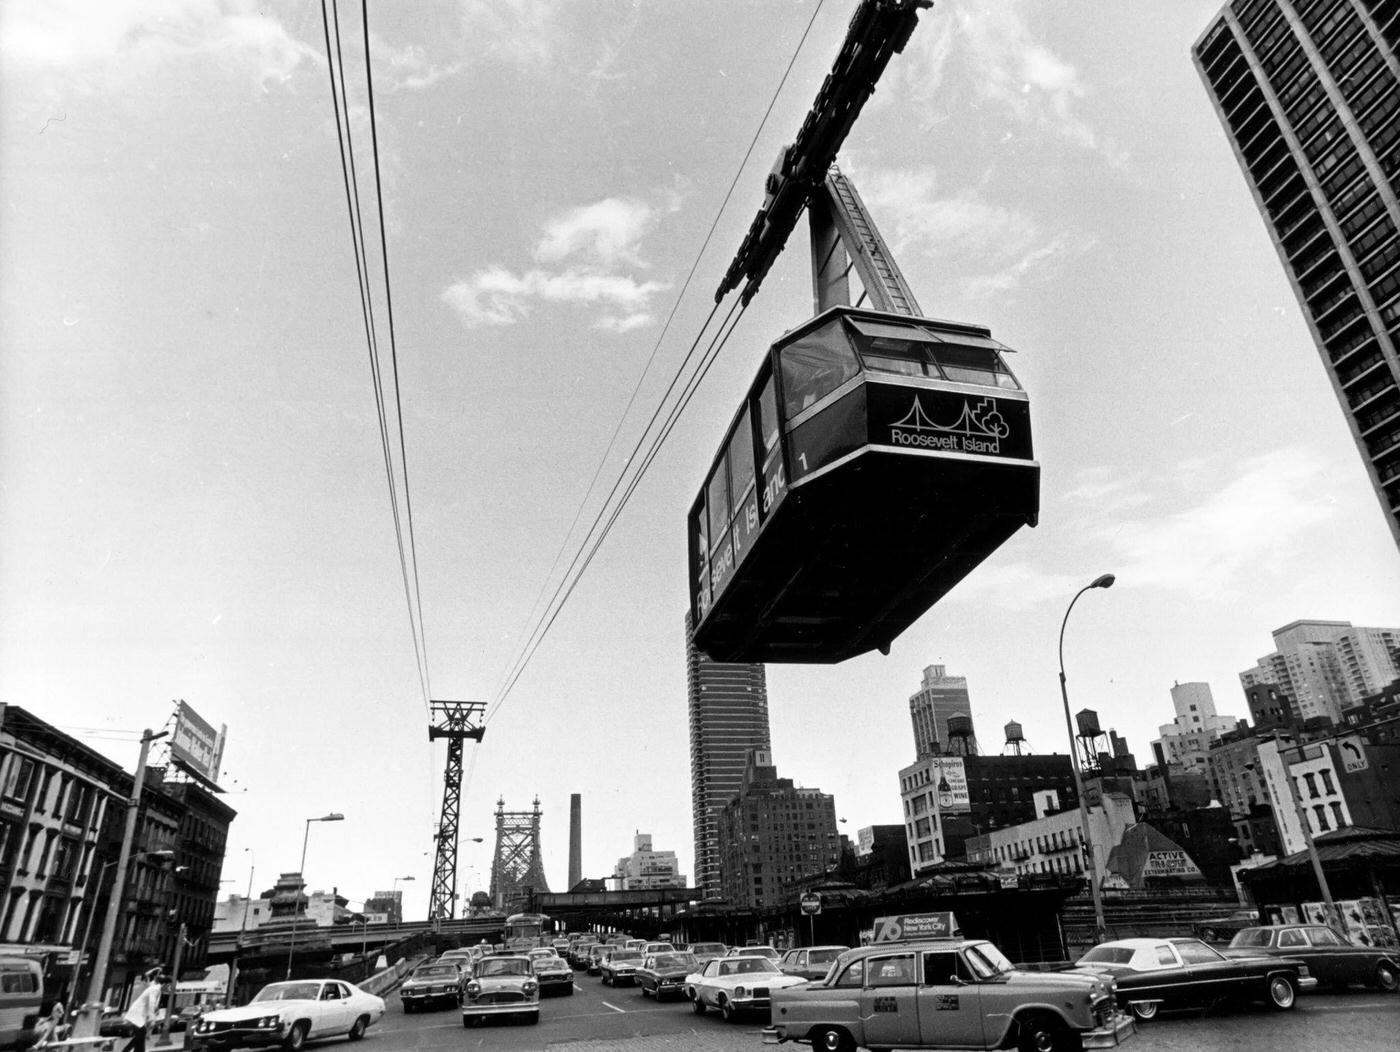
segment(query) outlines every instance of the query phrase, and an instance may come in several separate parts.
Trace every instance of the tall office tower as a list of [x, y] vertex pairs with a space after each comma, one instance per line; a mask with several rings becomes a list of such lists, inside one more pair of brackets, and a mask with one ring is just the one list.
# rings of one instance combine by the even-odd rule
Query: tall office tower
[[[971, 728], [971, 710], [966, 678], [958, 676], [946, 676], [944, 665], [930, 665], [925, 668], [921, 688], [908, 699], [916, 744], [916, 759], [949, 753], [952, 736], [949, 725], [950, 718], [958, 716], [966, 717], [967, 723], [954, 729]], [[965, 735], [969, 753], [976, 754], [975, 736]]]
[[765, 671], [763, 664], [713, 662], [694, 647], [692, 619], [688, 613], [685, 620], [687, 656], [687, 682], [692, 780], [695, 886], [703, 890], [704, 899], [721, 898], [720, 863], [718, 834], [719, 814], [741, 789], [750, 749], [771, 750]]
[[573, 793], [570, 797], [570, 827], [567, 890], [572, 891], [582, 878], [581, 853], [581, 794]]
[[1283, 262], [1397, 543], [1400, 539], [1400, 268], [1400, 92], [1397, 86], [1397, 41], [1400, 37], [1400, 8], [1391, 0], [1233, 0], [1193, 46], [1193, 56]]

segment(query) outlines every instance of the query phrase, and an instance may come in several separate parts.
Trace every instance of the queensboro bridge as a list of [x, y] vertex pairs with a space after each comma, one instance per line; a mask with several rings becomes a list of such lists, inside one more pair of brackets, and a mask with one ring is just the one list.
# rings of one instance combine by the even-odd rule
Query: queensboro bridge
[[493, 903], [497, 909], [508, 913], [521, 912], [527, 908], [532, 894], [548, 893], [549, 889], [542, 866], [540, 846], [540, 828], [541, 812], [537, 796], [532, 811], [509, 812], [505, 810], [504, 798], [499, 798], [496, 816], [496, 848], [492, 866], [490, 892]]

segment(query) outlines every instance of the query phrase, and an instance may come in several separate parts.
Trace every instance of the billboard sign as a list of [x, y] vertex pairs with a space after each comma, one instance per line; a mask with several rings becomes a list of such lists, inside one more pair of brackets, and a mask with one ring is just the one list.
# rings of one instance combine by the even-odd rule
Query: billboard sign
[[1184, 850], [1149, 851], [1143, 873], [1144, 877], [1190, 876], [1201, 877], [1200, 870]]
[[877, 943], [946, 938], [956, 936], [960, 931], [951, 910], [931, 913], [880, 917], [875, 918], [873, 941]]
[[175, 725], [170, 741], [171, 759], [195, 776], [211, 784], [216, 784], [225, 743], [227, 727], [222, 724], [217, 731], [182, 700], [177, 705]]
[[[939, 801], [939, 810], [943, 812], [958, 813], [968, 813], [971, 809], [971, 805], [964, 760], [961, 756], [943, 756], [930, 759], [932, 780], [927, 790], [937, 796], [942, 795], [943, 799]], [[939, 785], [946, 780], [948, 788], [945, 794], [939, 794]], [[950, 798], [952, 802], [943, 802]]]

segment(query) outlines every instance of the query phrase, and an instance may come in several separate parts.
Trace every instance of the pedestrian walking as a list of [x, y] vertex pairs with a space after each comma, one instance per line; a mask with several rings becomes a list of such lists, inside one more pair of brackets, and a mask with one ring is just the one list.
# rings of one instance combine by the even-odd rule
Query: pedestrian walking
[[134, 1028], [130, 1043], [126, 1047], [125, 1052], [145, 1052], [147, 1032], [158, 1017], [163, 988], [162, 977], [158, 970], [153, 970], [147, 974], [148, 984], [135, 994], [123, 1018]]

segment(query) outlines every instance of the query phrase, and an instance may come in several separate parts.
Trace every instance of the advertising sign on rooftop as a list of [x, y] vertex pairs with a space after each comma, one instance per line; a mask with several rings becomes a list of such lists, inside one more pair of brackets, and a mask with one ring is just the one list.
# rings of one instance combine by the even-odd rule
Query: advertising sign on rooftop
[[947, 938], [957, 935], [960, 931], [951, 910], [933, 913], [879, 917], [875, 919], [873, 938], [875, 943]]
[[177, 703], [175, 726], [170, 739], [170, 753], [172, 761], [205, 782], [216, 785], [225, 743], [227, 728], [224, 724], [217, 731], [182, 700]]

